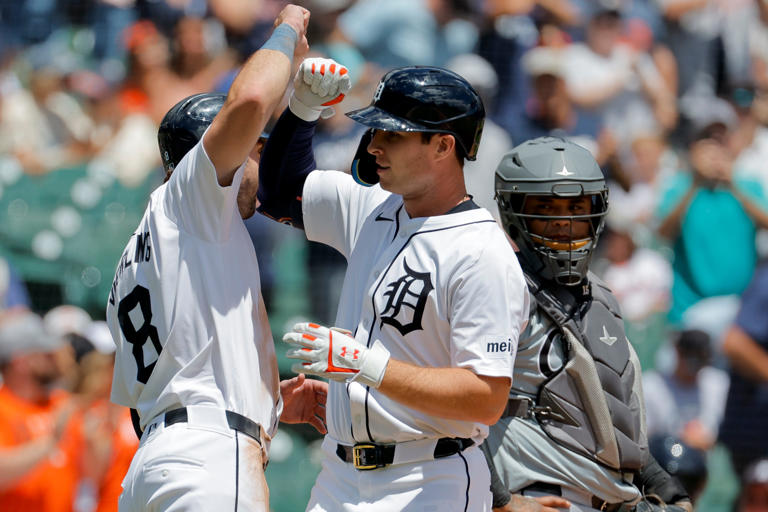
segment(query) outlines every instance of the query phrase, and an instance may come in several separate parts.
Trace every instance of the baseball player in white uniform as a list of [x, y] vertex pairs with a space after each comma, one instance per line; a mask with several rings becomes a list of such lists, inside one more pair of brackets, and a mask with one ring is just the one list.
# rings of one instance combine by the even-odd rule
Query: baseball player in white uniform
[[307, 509], [312, 511], [389, 512], [399, 510], [481, 511], [490, 509], [489, 472], [478, 446], [501, 413], [509, 387], [518, 336], [529, 312], [523, 277], [511, 247], [488, 210], [478, 208], [465, 191], [462, 170], [464, 158], [474, 159], [485, 115], [481, 100], [464, 79], [441, 68], [411, 67], [393, 70], [383, 77], [370, 107], [346, 115], [370, 127], [359, 148], [376, 159], [356, 166], [355, 177], [339, 171], [315, 171], [310, 142], [317, 119], [346, 88], [346, 69], [327, 59], [307, 59], [299, 69], [289, 107], [274, 128], [263, 154], [259, 196], [261, 212], [303, 228], [309, 239], [333, 246], [347, 258], [348, 265], [334, 329], [310, 323], [298, 324], [283, 339], [295, 347], [288, 356], [299, 360], [293, 370], [329, 377], [328, 432], [322, 447], [325, 457]]
[[278, 15], [272, 37], [247, 61], [227, 95], [198, 94], [181, 101], [167, 113], [157, 134], [167, 175], [166, 182], [152, 193], [144, 215], [118, 263], [106, 311], [109, 327], [117, 347], [111, 400], [131, 408], [142, 440], [124, 481], [119, 507], [123, 511], [205, 511], [218, 510], [269, 511], [268, 494], [263, 469], [268, 459], [268, 448], [279, 419], [290, 422], [309, 421], [324, 433], [322, 406], [327, 385], [301, 376], [279, 384], [273, 341], [260, 292], [260, 281], [254, 248], [242, 220], [255, 212], [259, 142], [266, 121], [289, 83], [293, 56], [307, 52], [305, 32], [310, 12], [291, 4]]

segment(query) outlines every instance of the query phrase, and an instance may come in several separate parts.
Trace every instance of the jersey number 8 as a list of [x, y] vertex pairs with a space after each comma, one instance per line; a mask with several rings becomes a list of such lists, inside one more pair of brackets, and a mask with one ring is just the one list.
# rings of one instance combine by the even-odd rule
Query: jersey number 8
[[[159, 357], [162, 350], [157, 329], [150, 323], [152, 316], [149, 289], [137, 285], [131, 292], [122, 299], [118, 305], [117, 316], [122, 333], [126, 341], [133, 345], [132, 352], [137, 364], [137, 381], [146, 384], [156, 364], [156, 360], [149, 365], [145, 365], [144, 358], [144, 345], [150, 340]], [[143, 318], [143, 323], [136, 329], [129, 314], [138, 304]]]

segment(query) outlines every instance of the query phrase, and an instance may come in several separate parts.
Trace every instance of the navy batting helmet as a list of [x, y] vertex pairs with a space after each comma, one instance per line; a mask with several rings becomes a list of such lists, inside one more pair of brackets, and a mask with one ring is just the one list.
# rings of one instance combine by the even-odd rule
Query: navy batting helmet
[[158, 132], [158, 140], [163, 166], [166, 171], [172, 171], [181, 160], [197, 143], [222, 107], [226, 98], [226, 94], [216, 93], [200, 93], [185, 98], [172, 107], [166, 114], [161, 122]]
[[[408, 66], [389, 71], [380, 81], [371, 104], [367, 107], [347, 113], [350, 118], [374, 130], [439, 133], [448, 133], [455, 137], [460, 156], [475, 161], [485, 116], [484, 106], [479, 95], [466, 80], [457, 74], [442, 68], [421, 66]], [[360, 180], [367, 184], [379, 182], [374, 167], [372, 174], [364, 170]], [[365, 149], [361, 142], [356, 160], [360, 157]]]

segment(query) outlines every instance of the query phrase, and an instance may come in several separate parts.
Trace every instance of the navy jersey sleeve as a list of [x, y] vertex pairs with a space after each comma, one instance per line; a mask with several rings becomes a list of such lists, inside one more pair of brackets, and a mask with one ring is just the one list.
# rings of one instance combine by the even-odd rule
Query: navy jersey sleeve
[[259, 170], [259, 182], [258, 197], [260, 204], [258, 208], [259, 212], [280, 222], [288, 223], [303, 230], [303, 222], [301, 202], [302, 191], [306, 178], [316, 167], [312, 145], [312, 140], [317, 122], [305, 122], [286, 109], [279, 119], [271, 133], [262, 153]]

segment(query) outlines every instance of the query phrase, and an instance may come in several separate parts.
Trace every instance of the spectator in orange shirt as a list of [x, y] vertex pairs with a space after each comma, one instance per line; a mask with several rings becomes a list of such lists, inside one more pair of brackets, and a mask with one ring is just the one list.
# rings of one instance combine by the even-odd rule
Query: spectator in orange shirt
[[79, 397], [83, 407], [84, 477], [90, 481], [94, 503], [94, 512], [118, 512], [118, 498], [122, 491], [122, 483], [139, 443], [135, 433], [128, 408], [109, 402], [114, 360], [115, 345], [105, 321], [94, 321], [83, 332], [81, 348], [75, 350], [79, 373], [74, 391]]
[[62, 373], [57, 363], [56, 352], [63, 348], [62, 342], [45, 331], [41, 319], [31, 312], [24, 311], [0, 318], [0, 371], [3, 381], [0, 391], [0, 512], [10, 511], [45, 512], [71, 511], [80, 474], [79, 454], [81, 450], [81, 436], [78, 422], [73, 419], [74, 403], [66, 392], [53, 390]]

